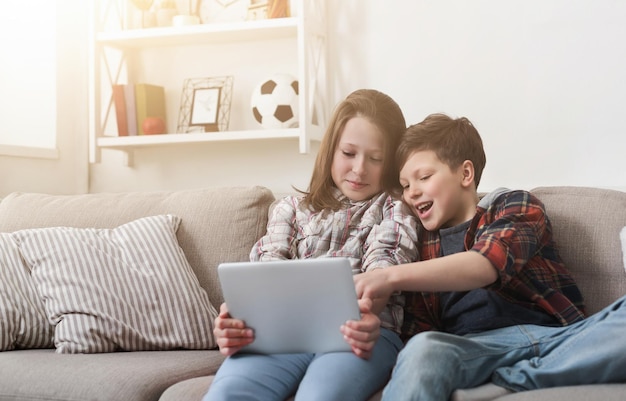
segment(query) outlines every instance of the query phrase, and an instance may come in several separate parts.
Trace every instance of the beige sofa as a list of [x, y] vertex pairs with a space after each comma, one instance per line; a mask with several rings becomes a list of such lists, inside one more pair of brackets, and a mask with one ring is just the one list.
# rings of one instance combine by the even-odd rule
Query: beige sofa
[[[268, 209], [275, 198], [270, 191], [262, 187], [240, 188], [233, 187], [159, 192], [115, 193], [64, 196], [27, 193], [11, 193], [0, 202], [0, 232], [7, 233], [41, 227], [113, 228], [145, 216], [172, 214], [181, 218], [176, 237], [201, 287], [205, 290], [212, 305], [219, 308], [222, 298], [215, 268], [222, 261], [246, 260], [251, 246], [264, 233]], [[59, 354], [52, 348], [0, 351], [0, 401], [39, 400], [201, 400], [223, 358], [217, 350], [183, 350], [116, 352], [81, 354]], [[601, 189], [564, 187], [547, 187], [533, 190], [546, 205], [563, 258], [570, 267], [587, 299], [589, 310], [594, 312], [626, 292], [626, 275], [618, 232], [626, 225], [626, 193]], [[505, 401], [522, 400], [561, 399], [571, 401], [595, 399], [622, 400], [626, 391], [626, 384], [558, 388], [515, 394], [504, 394], [497, 388], [487, 385], [477, 389], [457, 391], [453, 398], [459, 400], [497, 399]]]

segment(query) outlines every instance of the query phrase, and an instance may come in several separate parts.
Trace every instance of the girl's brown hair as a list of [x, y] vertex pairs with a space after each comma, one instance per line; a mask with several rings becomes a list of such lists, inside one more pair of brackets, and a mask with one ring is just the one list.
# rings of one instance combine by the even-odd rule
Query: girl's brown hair
[[305, 195], [303, 204], [318, 211], [325, 209], [338, 210], [341, 206], [340, 202], [335, 198], [333, 188], [335, 187], [331, 174], [331, 168], [335, 152], [345, 125], [350, 119], [358, 116], [365, 118], [379, 129], [383, 135], [384, 149], [383, 164], [382, 187], [384, 191], [397, 196], [401, 190], [399, 183], [399, 172], [395, 157], [396, 150], [402, 135], [406, 128], [406, 123], [402, 112], [398, 104], [389, 96], [381, 92], [370, 89], [361, 89], [353, 92], [337, 105], [335, 109], [321, 143], [316, 159], [308, 191], [299, 191]]

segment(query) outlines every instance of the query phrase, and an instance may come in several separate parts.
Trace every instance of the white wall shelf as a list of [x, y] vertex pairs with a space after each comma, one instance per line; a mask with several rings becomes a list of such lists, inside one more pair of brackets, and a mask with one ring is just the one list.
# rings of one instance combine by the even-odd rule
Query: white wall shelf
[[[175, 145], [189, 145], [211, 142], [267, 140], [290, 138], [297, 140], [299, 153], [309, 153], [311, 140], [320, 142], [329, 112], [327, 98], [326, 57], [325, 0], [296, 0], [294, 17], [224, 23], [206, 24], [178, 27], [161, 27], [141, 29], [123, 29], [125, 16], [118, 0], [110, 0], [94, 10], [90, 73], [90, 163], [100, 163], [103, 148], [126, 152], [126, 165], [133, 165], [133, 152], [140, 148]], [[268, 42], [283, 39], [295, 39], [296, 44], [297, 76], [299, 83], [299, 115], [298, 128], [271, 130], [254, 128], [221, 132], [193, 133], [174, 133], [120, 137], [112, 135], [110, 126], [114, 125], [115, 111], [110, 88], [113, 84], [126, 82], [137, 67], [137, 54], [143, 50], [166, 47], [183, 48], [240, 43], [253, 43], [256, 48]], [[249, 68], [257, 68], [258, 64], [251, 60]], [[231, 114], [230, 119], [238, 118]]]
[[133, 48], [203, 44], [226, 43], [242, 41], [260, 41], [294, 37], [297, 35], [298, 19], [294, 17], [280, 18], [255, 21], [246, 21], [231, 23], [202, 24], [182, 27], [165, 27], [145, 29], [136, 29], [112, 32], [101, 32], [97, 34], [96, 39], [100, 44], [121, 48]]
[[[112, 149], [125, 152], [125, 165], [130, 166], [134, 165], [133, 156], [133, 152], [138, 149], [183, 144], [188, 144], [186, 145], [214, 142], [243, 141], [273, 140], [276, 139], [290, 139], [299, 140], [301, 136], [301, 130], [297, 128], [291, 128], [289, 129], [274, 129], [230, 131], [222, 132], [169, 134], [155, 135], [124, 136], [120, 137], [106, 136], [97, 138], [96, 146], [101, 149]], [[314, 127], [311, 134], [312, 140], [320, 140], [323, 133], [320, 128]]]

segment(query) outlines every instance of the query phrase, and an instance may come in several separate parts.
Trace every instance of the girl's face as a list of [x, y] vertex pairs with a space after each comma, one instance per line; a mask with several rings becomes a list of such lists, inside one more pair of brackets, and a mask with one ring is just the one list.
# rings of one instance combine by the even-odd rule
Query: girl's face
[[358, 116], [352, 118], [346, 123], [334, 153], [331, 169], [331, 176], [336, 187], [348, 198], [353, 201], [360, 201], [369, 199], [382, 191], [383, 159], [384, 153], [383, 144], [383, 135], [377, 127], [366, 119]]

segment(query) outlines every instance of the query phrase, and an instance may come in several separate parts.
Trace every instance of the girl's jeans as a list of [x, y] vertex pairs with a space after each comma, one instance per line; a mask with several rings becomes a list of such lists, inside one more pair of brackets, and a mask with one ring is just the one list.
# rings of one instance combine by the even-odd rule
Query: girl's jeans
[[383, 401], [419, 400], [424, 401], [447, 401], [455, 389], [475, 387], [491, 380], [495, 384], [514, 391], [520, 391], [559, 386], [626, 381], [626, 298], [622, 297], [611, 305], [587, 319], [565, 327], [546, 327], [531, 325], [520, 325], [463, 336], [459, 336], [440, 332], [423, 332], [412, 338], [401, 352], [389, 383], [383, 392]]
[[388, 329], [381, 329], [381, 335], [377, 341], [371, 357], [367, 361], [350, 352], [341, 352], [321, 354], [280, 354], [270, 355], [248, 354], [237, 354], [226, 359], [219, 369], [209, 391], [202, 401], [244, 400], [283, 401], [295, 393], [297, 401], [306, 400], [328, 401], [333, 400], [364, 400], [383, 387], [389, 378], [398, 354], [403, 345], [398, 335]]

